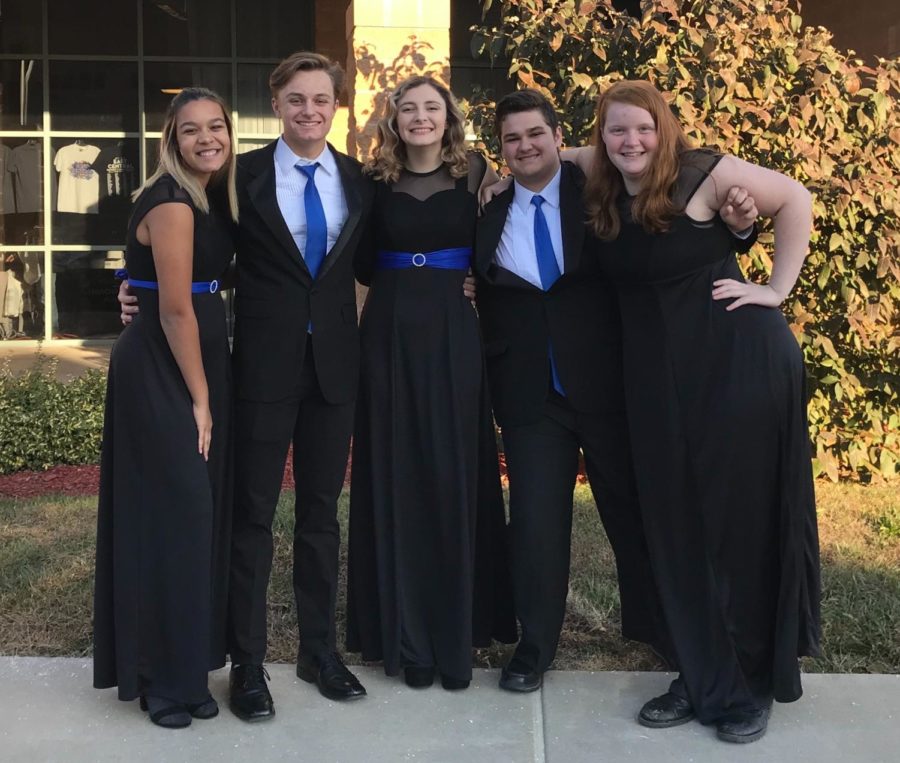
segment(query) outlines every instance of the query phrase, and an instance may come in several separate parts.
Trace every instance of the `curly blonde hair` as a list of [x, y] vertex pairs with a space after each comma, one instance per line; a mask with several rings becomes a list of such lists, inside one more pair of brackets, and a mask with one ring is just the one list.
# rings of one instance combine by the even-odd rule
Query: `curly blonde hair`
[[648, 169], [641, 188], [632, 205], [632, 218], [649, 232], [656, 233], [667, 231], [674, 216], [681, 211], [673, 200], [673, 194], [678, 176], [681, 155], [691, 147], [681, 126], [661, 94], [650, 82], [635, 80], [617, 81], [598, 98], [594, 138], [595, 152], [594, 165], [587, 179], [584, 193], [589, 222], [599, 239], [610, 240], [618, 236], [622, 223], [615, 203], [624, 186], [621, 174], [609, 158], [602, 137], [609, 106], [613, 103], [622, 103], [642, 108], [650, 114], [656, 127], [658, 144], [653, 162]]
[[387, 113], [378, 123], [373, 155], [365, 170], [376, 179], [391, 183], [396, 182], [406, 164], [406, 148], [397, 131], [398, 103], [407, 92], [417, 87], [428, 85], [440, 95], [445, 103], [447, 116], [447, 127], [442, 138], [441, 158], [454, 178], [464, 177], [469, 169], [465, 139], [464, 116], [454, 96], [444, 85], [428, 76], [413, 76], [400, 83], [388, 97]]

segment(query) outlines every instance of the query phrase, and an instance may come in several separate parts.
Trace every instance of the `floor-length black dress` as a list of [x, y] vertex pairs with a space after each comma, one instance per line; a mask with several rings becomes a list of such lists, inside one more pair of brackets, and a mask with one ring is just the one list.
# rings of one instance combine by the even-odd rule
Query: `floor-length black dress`
[[[818, 654], [820, 581], [817, 532], [806, 411], [805, 371], [801, 352], [780, 310], [748, 305], [727, 313], [727, 301], [712, 300], [713, 281], [722, 278], [743, 279], [732, 249], [731, 235], [719, 218], [699, 223], [681, 214], [665, 234], [652, 235], [628, 219], [631, 198], [622, 197], [623, 228], [616, 241], [599, 246], [600, 263], [616, 283], [622, 316], [627, 408], [641, 508], [655, 578], [684, 686], [700, 721], [711, 722], [731, 712], [752, 711], [771, 700], [794, 701], [802, 694], [797, 656]], [[697, 150], [683, 157], [676, 198], [686, 203], [721, 157]]]
[[[230, 535], [231, 377], [224, 307], [220, 293], [194, 293], [192, 300], [197, 320], [213, 425], [208, 463], [198, 452], [192, 400], [160, 324], [158, 291], [136, 287], [140, 312], [117, 340], [110, 358], [101, 463], [94, 612], [94, 687], [118, 687], [119, 698], [128, 701], [143, 693], [187, 703], [199, 703], [207, 697], [207, 672], [224, 665], [226, 604]], [[213, 202], [211, 214], [200, 213], [171, 177], [164, 175], [137, 200], [129, 225], [126, 261], [130, 279], [157, 281], [151, 251], [135, 239], [136, 226], [153, 207], [166, 202], [186, 203], [194, 209], [193, 282], [209, 282], [221, 277], [233, 254], [230, 219]]]
[[[480, 335], [475, 308], [461, 290], [466, 271], [416, 267], [393, 270], [377, 270], [363, 253], [358, 276], [371, 284], [361, 320], [362, 366], [353, 445], [348, 568], [348, 648], [369, 660], [384, 660], [385, 673], [395, 676], [403, 666], [436, 667], [441, 674], [459, 680], [471, 679], [472, 647], [488, 645], [492, 637], [511, 643], [516, 635], [506, 558], [506, 527]], [[485, 168], [484, 159], [475, 155], [469, 177], [454, 179], [445, 166], [423, 175], [405, 172], [394, 185], [378, 184], [373, 215], [372, 251], [427, 252], [473, 245], [477, 205], [475, 193]]]

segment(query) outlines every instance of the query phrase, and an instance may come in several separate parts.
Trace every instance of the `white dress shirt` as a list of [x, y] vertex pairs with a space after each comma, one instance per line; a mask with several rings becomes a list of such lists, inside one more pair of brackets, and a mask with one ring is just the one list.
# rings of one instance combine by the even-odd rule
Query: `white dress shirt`
[[280, 136], [274, 154], [277, 203], [290, 233], [300, 252], [305, 253], [307, 230], [304, 194], [307, 181], [306, 175], [298, 169], [296, 165], [308, 165], [318, 162], [319, 166], [315, 173], [315, 182], [324, 210], [327, 226], [327, 253], [331, 250], [337, 240], [348, 217], [348, 209], [335, 157], [327, 146], [317, 158], [309, 159], [297, 156]]
[[558, 170], [551, 180], [537, 193], [526, 189], [518, 183], [514, 182], [514, 197], [509, 209], [494, 260], [496, 264], [510, 271], [539, 288], [542, 287], [537, 261], [534, 238], [534, 220], [536, 207], [531, 202], [534, 195], [540, 195], [544, 200], [542, 210], [547, 223], [560, 274], [565, 273], [560, 214], [560, 184], [561, 170]]

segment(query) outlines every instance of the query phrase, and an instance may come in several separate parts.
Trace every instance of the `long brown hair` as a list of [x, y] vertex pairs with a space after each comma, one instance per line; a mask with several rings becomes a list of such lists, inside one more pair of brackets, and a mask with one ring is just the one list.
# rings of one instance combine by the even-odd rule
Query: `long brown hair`
[[396, 182], [406, 163], [406, 146], [400, 138], [397, 129], [398, 103], [408, 91], [423, 85], [431, 87], [441, 96], [446, 108], [447, 127], [442, 138], [441, 159], [455, 179], [468, 174], [468, 161], [465, 140], [464, 116], [453, 95], [444, 85], [430, 77], [417, 75], [409, 78], [399, 84], [388, 98], [387, 112], [378, 124], [372, 158], [365, 169], [377, 179], [390, 183]]
[[166, 113], [159, 146], [159, 162], [156, 170], [132, 196], [134, 201], [143, 191], [152, 186], [161, 175], [168, 174], [187, 192], [196, 207], [204, 213], [209, 213], [209, 203], [206, 190], [197, 180], [187, 167], [178, 149], [177, 126], [177, 118], [180, 111], [186, 104], [199, 100], [208, 100], [216, 104], [221, 108], [230, 142], [229, 156], [223, 166], [213, 174], [209, 181], [210, 189], [224, 183], [231, 218], [237, 223], [238, 217], [238, 205], [235, 187], [236, 164], [235, 153], [237, 148], [235, 134], [229, 108], [222, 97], [208, 89], [200, 87], [188, 87], [181, 90], [172, 100]]
[[673, 217], [680, 212], [672, 198], [679, 170], [679, 155], [690, 148], [682, 128], [658, 90], [649, 82], [637, 80], [626, 80], [614, 83], [598, 98], [594, 136], [595, 160], [585, 186], [585, 200], [589, 220], [596, 235], [605, 240], [617, 238], [621, 224], [616, 202], [624, 187], [621, 173], [610, 160], [603, 141], [603, 131], [610, 103], [623, 103], [641, 108], [649, 112], [656, 128], [657, 146], [654, 157], [642, 181], [640, 190], [632, 204], [632, 218], [650, 233], [666, 232]]

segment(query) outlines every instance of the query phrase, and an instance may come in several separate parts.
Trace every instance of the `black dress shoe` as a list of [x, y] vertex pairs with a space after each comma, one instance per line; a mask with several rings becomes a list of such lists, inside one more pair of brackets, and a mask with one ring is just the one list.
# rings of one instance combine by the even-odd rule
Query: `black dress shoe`
[[275, 716], [275, 712], [273, 700], [266, 684], [268, 675], [262, 665], [237, 665], [232, 667], [230, 674], [230, 690], [229, 707], [236, 716], [248, 722], [257, 722], [267, 720]]
[[670, 692], [652, 699], [643, 705], [637, 717], [638, 722], [645, 727], [654, 728], [667, 728], [680, 725], [688, 722], [694, 718], [695, 714], [691, 704], [688, 700]]
[[346, 667], [337, 653], [334, 652], [317, 657], [306, 657], [301, 655], [298, 661], [296, 673], [299, 678], [307, 682], [316, 684], [321, 694], [327, 698], [340, 701], [356, 699], [366, 696], [366, 690], [354, 675]]
[[748, 743], [758, 740], [766, 733], [769, 713], [769, 706], [753, 711], [747, 711], [726, 716], [717, 721], [717, 737], [722, 740], [733, 743]]
[[515, 692], [531, 692], [539, 689], [542, 685], [543, 672], [532, 669], [514, 657], [507, 666], [502, 669], [499, 684], [500, 688]]
[[434, 666], [425, 667], [421, 666], [406, 666], [403, 669], [405, 683], [411, 688], [426, 688], [432, 686], [434, 679]]

